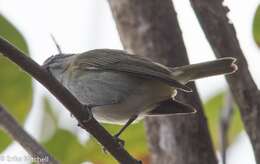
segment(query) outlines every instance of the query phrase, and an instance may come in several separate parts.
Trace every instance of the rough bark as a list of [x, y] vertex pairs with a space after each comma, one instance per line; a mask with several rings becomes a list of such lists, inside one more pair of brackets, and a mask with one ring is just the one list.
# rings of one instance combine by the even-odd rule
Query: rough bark
[[[120, 36], [122, 42], [125, 49], [132, 53], [149, 57], [153, 60], [169, 66], [177, 66], [184, 65], [189, 63], [180, 28], [178, 24], [176, 14], [172, 2], [169, 0], [109, 0], [109, 2]], [[154, 163], [166, 164], [170, 163], [177, 164], [216, 164], [217, 162], [208, 129], [206, 119], [203, 112], [202, 104], [194, 84], [192, 82], [189, 86], [193, 88], [193, 93], [179, 93], [178, 98], [194, 106], [198, 111], [196, 115], [167, 117], [147, 118], [146, 121], [147, 134], [151, 151], [152, 161]]]
[[237, 39], [235, 30], [233, 26], [229, 21], [226, 15], [228, 11], [228, 8], [222, 5], [223, 1], [221, 0], [190, 0], [193, 7], [207, 38], [213, 49], [216, 56], [219, 57], [231, 56], [237, 58], [238, 71], [232, 76], [227, 76], [226, 78], [231, 89], [234, 98], [239, 107], [243, 122], [244, 122], [245, 128], [253, 146], [256, 160], [258, 164], [260, 164], [260, 98], [260, 93], [248, 69], [247, 62], [241, 49], [239, 43]]

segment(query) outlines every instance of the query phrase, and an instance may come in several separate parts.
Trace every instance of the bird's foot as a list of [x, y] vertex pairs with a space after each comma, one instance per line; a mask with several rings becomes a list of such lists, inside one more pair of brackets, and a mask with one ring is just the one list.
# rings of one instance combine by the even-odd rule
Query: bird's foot
[[[125, 144], [125, 141], [121, 139], [116, 135], [112, 137], [114, 138], [113, 139], [119, 144], [119, 148], [123, 148]], [[105, 154], [109, 153], [108, 152], [108, 150], [103, 146], [102, 145], [102, 149]]]
[[82, 121], [78, 123], [78, 126], [84, 129], [84, 125], [82, 124], [85, 124], [92, 120], [94, 118], [91, 108], [92, 110], [92, 106], [90, 105], [83, 105], [83, 109], [84, 107], [83, 111], [84, 111], [83, 115], [87, 115], [88, 117], [83, 120]]
[[121, 139], [116, 135], [115, 134], [114, 138], [116, 142], [121, 146], [119, 147], [124, 147], [125, 143], [125, 141]]
[[88, 122], [94, 118], [93, 116], [92, 109], [93, 106], [91, 105], [84, 105], [84, 108], [83, 106], [85, 113], [86, 111], [86, 115], [88, 115], [88, 117], [85, 121], [84, 119], [84, 122]]

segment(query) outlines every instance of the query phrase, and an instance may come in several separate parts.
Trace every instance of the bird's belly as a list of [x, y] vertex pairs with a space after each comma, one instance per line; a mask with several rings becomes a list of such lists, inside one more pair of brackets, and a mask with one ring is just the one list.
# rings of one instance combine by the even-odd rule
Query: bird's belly
[[98, 71], [90, 70], [92, 71], [87, 71], [83, 73], [81, 72], [74, 72], [68, 79], [66, 84], [64, 84], [74, 95], [80, 101], [84, 104], [96, 106], [116, 104], [121, 102], [125, 100], [135, 89], [141, 82], [142, 84], [142, 79], [135, 77], [129, 76], [128, 74], [109, 71]]
[[124, 101], [120, 103], [116, 104], [100, 106], [97, 107], [92, 110], [95, 118], [100, 122], [118, 124], [124, 124], [128, 121], [130, 117], [134, 115], [138, 115], [137, 121], [143, 118], [145, 113], [152, 110], [153, 109], [158, 105], [158, 103], [164, 100], [169, 99], [172, 95], [172, 88], [169, 86], [157, 81], [150, 80], [145, 82], [137, 87], [135, 91]]
[[75, 72], [65, 85], [80, 102], [84, 104], [96, 106], [92, 110], [94, 116], [98, 121], [102, 122], [118, 124], [123, 124], [133, 115], [139, 115], [141, 119], [142, 114], [152, 109], [160, 102], [171, 97], [173, 88], [166, 84], [158, 80], [141, 78], [125, 73], [112, 72], [106, 71], [90, 71], [83, 74], [82, 73], [78, 74]]

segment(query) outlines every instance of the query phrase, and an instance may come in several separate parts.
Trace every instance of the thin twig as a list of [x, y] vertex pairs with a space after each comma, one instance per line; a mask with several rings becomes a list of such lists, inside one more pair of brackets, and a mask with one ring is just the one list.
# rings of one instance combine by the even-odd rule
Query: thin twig
[[226, 150], [228, 143], [228, 132], [230, 125], [231, 119], [233, 115], [233, 109], [234, 111], [233, 104], [233, 99], [231, 94], [230, 91], [228, 91], [225, 96], [224, 105], [223, 109], [221, 110], [220, 117], [220, 137], [221, 155], [223, 164], [226, 164]]
[[28, 57], [22, 52], [15, 47], [10, 43], [4, 39], [0, 37], [0, 51], [6, 57], [15, 63], [28, 73], [38, 81], [52, 93], [71, 113], [78, 120], [79, 124], [84, 129], [94, 136], [114, 157], [118, 161], [125, 164], [132, 163], [130, 164], [140, 163], [140, 161], [136, 160], [118, 143], [116, 141], [93, 117], [91, 119], [91, 114], [86, 110], [86, 106], [82, 104], [62, 85], [52, 76], [51, 76], [47, 70], [38, 65], [38, 64]]
[[1, 127], [15, 140], [20, 143], [20, 144], [33, 158], [36, 162], [44, 164], [56, 164], [59, 162], [53, 158], [47, 151], [45, 151], [43, 147], [25, 131], [11, 115], [0, 105], [0, 127]]

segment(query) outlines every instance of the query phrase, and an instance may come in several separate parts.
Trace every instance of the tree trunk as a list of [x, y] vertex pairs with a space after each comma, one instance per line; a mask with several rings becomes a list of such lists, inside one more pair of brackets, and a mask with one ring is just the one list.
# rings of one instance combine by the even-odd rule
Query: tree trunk
[[260, 164], [260, 93], [248, 69], [247, 62], [237, 40], [235, 30], [233, 26], [229, 21], [226, 15], [228, 11], [228, 8], [223, 6], [223, 0], [191, 0], [192, 7], [193, 7], [207, 38], [211, 45], [217, 57], [221, 57], [230, 56], [237, 58], [238, 70], [234, 75], [226, 77], [234, 98], [239, 107], [240, 111], [245, 127], [245, 128], [253, 146], [256, 160], [258, 164]]
[[[125, 49], [132, 53], [149, 57], [153, 60], [169, 66], [176, 66], [185, 65], [189, 63], [180, 28], [179, 27], [176, 14], [171, 1], [169, 0], [109, 0], [110, 5], [120, 36], [122, 42]], [[177, 97], [182, 100], [194, 106], [198, 110], [197, 114], [184, 116], [180, 116], [148, 118], [146, 120], [146, 127], [151, 151], [152, 163], [157, 164], [170, 164], [216, 164], [217, 162], [208, 129], [206, 119], [203, 112], [202, 104], [196, 89], [194, 83], [188, 85], [193, 89], [192, 93], [179, 93]]]

